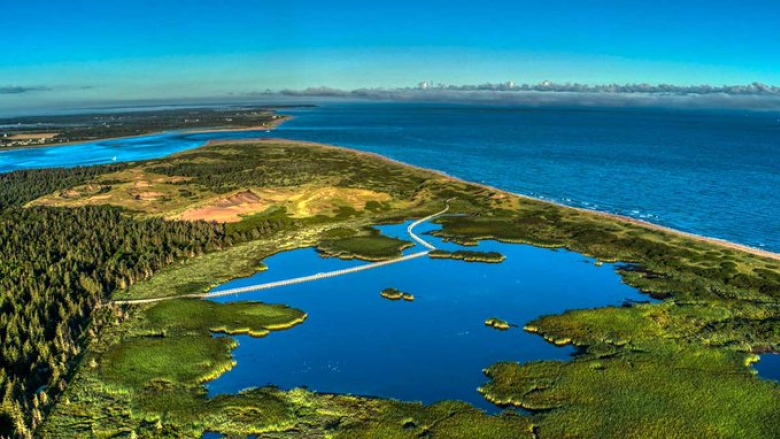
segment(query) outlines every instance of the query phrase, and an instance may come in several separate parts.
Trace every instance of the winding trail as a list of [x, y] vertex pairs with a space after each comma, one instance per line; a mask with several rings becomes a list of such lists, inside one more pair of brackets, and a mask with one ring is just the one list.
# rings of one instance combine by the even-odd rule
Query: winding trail
[[350, 268], [272, 282], [228, 289], [213, 293], [194, 294], [146, 299], [126, 300], [111, 301], [110, 303], [117, 305], [133, 305], [153, 303], [168, 300], [187, 298], [194, 299], [208, 299], [245, 294], [258, 291], [317, 281], [379, 268], [427, 256], [435, 247], [414, 233], [414, 228], [448, 212], [450, 200], [447, 200], [445, 208], [441, 211], [411, 223], [407, 228], [407, 232], [412, 239], [427, 250], [412, 254], [379, 262], [371, 263]]

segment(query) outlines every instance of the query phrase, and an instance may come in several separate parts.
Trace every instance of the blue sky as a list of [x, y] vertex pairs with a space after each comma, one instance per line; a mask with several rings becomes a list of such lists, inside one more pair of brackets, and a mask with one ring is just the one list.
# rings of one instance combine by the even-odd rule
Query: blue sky
[[535, 83], [545, 80], [591, 83], [638, 82], [687, 84], [780, 83], [780, 3], [773, 1], [694, 1], [688, 0], [643, 2], [546, 0], [473, 2], [432, 0], [359, 1], [331, 0], [246, 1], [164, 0], [27, 0], [2, 2], [3, 25], [0, 43], [0, 93], [0, 105], [46, 105], [77, 101], [223, 96], [272, 89], [326, 86], [343, 88], [411, 86], [423, 80], [457, 84], [513, 81]]

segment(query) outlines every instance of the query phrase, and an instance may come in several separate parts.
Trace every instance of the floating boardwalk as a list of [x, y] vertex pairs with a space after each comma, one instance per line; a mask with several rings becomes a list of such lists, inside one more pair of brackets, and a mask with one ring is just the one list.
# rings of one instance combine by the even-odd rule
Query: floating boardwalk
[[117, 305], [128, 305], [152, 303], [168, 300], [185, 298], [202, 299], [208, 299], [239, 295], [254, 292], [317, 281], [375, 269], [427, 256], [435, 247], [418, 236], [414, 232], [414, 228], [420, 225], [446, 213], [449, 209], [449, 199], [444, 210], [416, 221], [407, 227], [407, 232], [412, 239], [427, 250], [420, 252], [384, 261], [366, 264], [355, 267], [278, 281], [233, 288], [211, 293], [185, 295], [150, 299], [125, 300], [110, 302]]
[[423, 257], [428, 255], [430, 251], [421, 252], [393, 259], [335, 271], [320, 273], [313, 275], [262, 284], [233, 288], [203, 295], [208, 299], [244, 294], [252, 292], [287, 286], [317, 281], [369, 270], [379, 268], [385, 266]]

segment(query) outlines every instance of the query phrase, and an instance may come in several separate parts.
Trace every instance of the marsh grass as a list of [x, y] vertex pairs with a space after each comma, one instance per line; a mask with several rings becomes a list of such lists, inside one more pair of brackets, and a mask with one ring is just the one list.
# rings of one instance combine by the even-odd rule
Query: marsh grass
[[429, 257], [432, 259], [445, 259], [458, 260], [466, 262], [497, 263], [503, 262], [506, 258], [505, 256], [497, 252], [485, 252], [467, 251], [459, 250], [454, 252], [450, 252], [441, 250], [434, 250], [429, 253]]
[[158, 329], [167, 333], [179, 331], [192, 332], [216, 332], [228, 334], [244, 333], [248, 331], [255, 331], [267, 333], [268, 330], [279, 330], [288, 328], [304, 320], [306, 315], [300, 311], [280, 305], [269, 305], [251, 302], [240, 302], [224, 304], [198, 300], [172, 300], [159, 303], [144, 312], [145, 321], [140, 328]]
[[124, 385], [135, 386], [143, 385], [157, 379], [173, 382], [191, 382], [202, 383], [232, 368], [233, 362], [231, 352], [237, 345], [232, 339], [222, 338], [183, 337], [139, 338], [128, 340], [109, 352], [104, 358], [101, 375], [112, 382]]
[[586, 355], [569, 363], [534, 363], [522, 366], [511, 363], [500, 363], [485, 371], [492, 381], [481, 389], [488, 399], [504, 405], [514, 405], [545, 414], [535, 418], [540, 437], [563, 438], [691, 438], [696, 437], [719, 438], [761, 438], [780, 437], [780, 425], [775, 417], [780, 409], [780, 389], [775, 385], [757, 380], [743, 364], [744, 357], [734, 352], [702, 348], [694, 345], [682, 346], [665, 340], [642, 346], [646, 351], [623, 351], [618, 355]]

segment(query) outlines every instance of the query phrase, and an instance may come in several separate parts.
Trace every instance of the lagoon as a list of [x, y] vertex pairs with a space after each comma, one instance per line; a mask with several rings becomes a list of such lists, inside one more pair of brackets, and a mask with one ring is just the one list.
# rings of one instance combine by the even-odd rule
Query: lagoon
[[[524, 324], [542, 315], [560, 313], [566, 310], [621, 305], [628, 300], [645, 301], [647, 297], [621, 283], [613, 265], [595, 266], [594, 261], [575, 253], [485, 241], [469, 250], [500, 252], [508, 258], [502, 264], [487, 264], [425, 258], [341, 277], [216, 300], [222, 302], [250, 300], [285, 304], [307, 312], [309, 317], [303, 325], [259, 339], [237, 336], [240, 345], [235, 352], [236, 368], [207, 385], [210, 396], [235, 393], [246, 388], [273, 385], [285, 389], [305, 387], [318, 392], [362, 395], [432, 403], [443, 400], [461, 400], [492, 413], [497, 409], [483, 399], [476, 389], [486, 382], [481, 370], [499, 361], [567, 360], [574, 352], [572, 347], [558, 348], [521, 329]], [[359, 265], [365, 262], [321, 258], [313, 249], [303, 249], [275, 255], [264, 261], [269, 269], [248, 279], [235, 280], [216, 288], [214, 292], [253, 283], [269, 282]], [[378, 294], [389, 286], [414, 295], [414, 302], [390, 302]], [[514, 325], [508, 332], [485, 327], [485, 319], [498, 317]], [[406, 225], [379, 227], [385, 235], [407, 239]], [[442, 249], [455, 250], [458, 246], [427, 236], [430, 242]], [[423, 232], [437, 229], [435, 225], [425, 224], [418, 228]]]
[[269, 134], [264, 131], [236, 131], [234, 132], [208, 132], [196, 133], [172, 132], [155, 135], [116, 139], [70, 145], [8, 150], [4, 151], [0, 150], [0, 173], [31, 169], [62, 168], [108, 164], [116, 162], [130, 162], [157, 159], [203, 146], [213, 140], [243, 140], [260, 138]]

